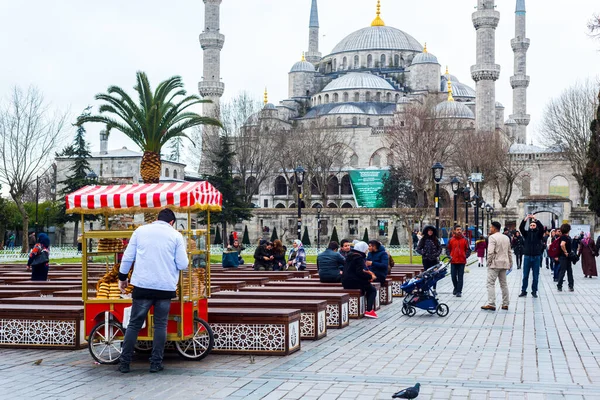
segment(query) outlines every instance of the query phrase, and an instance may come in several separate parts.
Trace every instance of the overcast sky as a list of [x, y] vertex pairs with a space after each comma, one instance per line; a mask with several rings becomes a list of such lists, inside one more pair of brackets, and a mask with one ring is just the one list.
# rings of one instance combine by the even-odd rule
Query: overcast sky
[[[146, 71], [154, 85], [172, 75], [181, 75], [189, 92], [197, 93], [197, 82], [202, 78], [202, 52], [197, 38], [203, 29], [204, 7], [202, 0], [104, 0], [100, 2], [67, 0], [44, 1], [24, 0], [0, 0], [0, 95], [5, 98], [14, 85], [39, 87], [55, 108], [70, 110], [74, 119], [88, 104], [97, 105], [93, 96], [114, 84], [132, 91], [136, 70]], [[222, 79], [226, 86], [225, 100], [246, 89], [260, 99], [265, 86], [269, 89], [269, 100], [274, 103], [286, 98], [289, 69], [307, 48], [310, 0], [224, 0], [221, 7], [221, 32], [227, 37], [222, 54]], [[599, 0], [527, 0], [528, 32], [531, 44], [528, 54], [528, 73], [531, 77], [528, 110], [532, 117], [528, 142], [539, 124], [544, 104], [574, 82], [600, 74], [600, 44], [586, 36], [586, 23], [600, 8]], [[382, 0], [382, 18], [387, 25], [403, 30], [422, 43], [462, 82], [474, 87], [468, 68], [475, 62], [475, 31], [470, 20], [477, 0], [424, 0], [418, 1]], [[321, 51], [324, 56], [347, 35], [370, 24], [375, 14], [375, 0], [319, 0]], [[512, 91], [508, 82], [513, 70], [513, 55], [509, 42], [514, 36], [514, 18], [515, 0], [497, 0], [501, 21], [496, 35], [497, 41], [496, 59], [502, 70], [497, 86], [497, 98], [506, 108], [506, 118], [512, 111]], [[137, 150], [135, 145], [114, 131], [109, 144], [110, 149], [126, 146]], [[89, 140], [94, 151], [98, 151], [100, 126], [88, 124]]]

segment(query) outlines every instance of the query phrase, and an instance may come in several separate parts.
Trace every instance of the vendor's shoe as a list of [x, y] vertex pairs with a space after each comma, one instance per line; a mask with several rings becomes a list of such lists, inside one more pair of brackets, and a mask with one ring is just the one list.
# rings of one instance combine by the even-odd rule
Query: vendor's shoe
[[128, 364], [120, 364], [118, 368], [118, 371], [122, 373], [128, 373], [132, 370], [130, 370], [130, 365]]
[[506, 305], [504, 305], [500, 308], [502, 308], [502, 310], [508, 310], [508, 306]]
[[532, 292], [532, 297], [534, 298], [538, 298], [538, 296], [536, 292]]
[[378, 316], [374, 310], [372, 311], [366, 311], [364, 314], [365, 317], [370, 318], [377, 319], [378, 317]]
[[527, 292], [520, 292], [522, 293], [518, 296], [521, 297], [526, 297], [527, 296]]
[[164, 366], [161, 364], [151, 364], [149, 372], [152, 373], [156, 373], [164, 370]]
[[496, 307], [491, 305], [485, 305], [480, 308], [483, 310], [496, 311]]

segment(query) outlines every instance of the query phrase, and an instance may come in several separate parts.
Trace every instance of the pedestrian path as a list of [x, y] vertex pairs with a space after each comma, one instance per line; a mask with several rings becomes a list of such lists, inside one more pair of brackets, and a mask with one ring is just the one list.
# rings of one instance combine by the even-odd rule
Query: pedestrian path
[[[422, 384], [419, 399], [600, 399], [600, 279], [584, 279], [578, 264], [575, 268], [575, 292], [558, 292], [549, 270], [543, 269], [540, 275], [539, 298], [518, 298], [521, 282], [521, 270], [514, 270], [508, 277], [511, 302], [508, 311], [485, 312], [479, 308], [486, 302], [486, 268], [471, 267], [466, 275], [462, 299], [453, 297], [450, 277], [443, 279], [438, 286], [440, 300], [449, 304], [450, 312], [444, 319], [418, 309], [416, 316], [409, 318], [401, 314], [401, 299], [396, 299], [393, 305], [382, 308], [378, 320], [352, 320], [350, 328], [329, 331], [326, 339], [314, 342], [302, 341], [302, 351], [287, 357], [210, 356], [200, 362], [183, 361], [171, 354], [165, 361], [166, 370], [158, 374], [148, 374], [148, 362], [140, 361], [132, 365], [133, 372], [127, 375], [117, 374], [115, 366], [96, 366], [86, 350], [69, 352], [40, 350], [0, 350], [0, 386], [11, 399], [245, 399], [389, 399], [394, 392], [418, 382]], [[498, 301], [500, 305], [500, 291], [497, 287]]]

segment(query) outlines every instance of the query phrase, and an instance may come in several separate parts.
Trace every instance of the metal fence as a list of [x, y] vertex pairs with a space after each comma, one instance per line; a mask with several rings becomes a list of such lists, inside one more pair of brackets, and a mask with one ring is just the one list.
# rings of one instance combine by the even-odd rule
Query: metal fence
[[[76, 247], [70, 246], [52, 246], [50, 249], [50, 255], [51, 259], [66, 258], [76, 258], [81, 257], [81, 252], [78, 251]], [[0, 251], [0, 263], [3, 263], [19, 261], [28, 261], [28, 253], [22, 253], [20, 248], [15, 248], [13, 249], [6, 249]]]

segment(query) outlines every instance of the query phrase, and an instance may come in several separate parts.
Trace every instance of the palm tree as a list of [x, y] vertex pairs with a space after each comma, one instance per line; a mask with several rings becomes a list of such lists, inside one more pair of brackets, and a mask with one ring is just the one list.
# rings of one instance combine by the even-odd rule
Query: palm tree
[[186, 134], [184, 130], [201, 125], [212, 125], [222, 127], [221, 123], [215, 119], [201, 116], [191, 111], [185, 111], [190, 107], [198, 104], [210, 102], [195, 95], [188, 95], [184, 89], [181, 77], [177, 76], [172, 77], [160, 83], [153, 93], [146, 73], [138, 71], [136, 75], [137, 83], [134, 89], [138, 94], [139, 105], [121, 88], [117, 86], [110, 86], [105, 94], [98, 94], [94, 98], [106, 102], [99, 107], [100, 115], [81, 116], [78, 120], [78, 125], [88, 122], [98, 122], [106, 124], [107, 130], [115, 129], [122, 132], [139, 146], [143, 153], [140, 169], [141, 176], [144, 183], [158, 183], [161, 172], [161, 161], [160, 156], [162, 147], [172, 138], [183, 137], [190, 139]]

